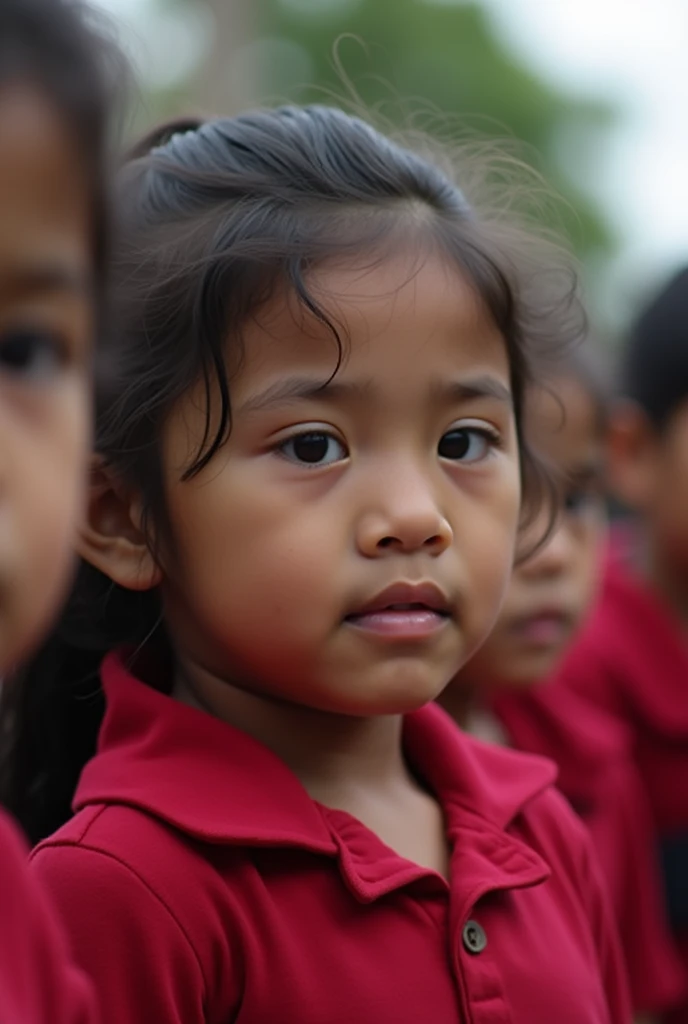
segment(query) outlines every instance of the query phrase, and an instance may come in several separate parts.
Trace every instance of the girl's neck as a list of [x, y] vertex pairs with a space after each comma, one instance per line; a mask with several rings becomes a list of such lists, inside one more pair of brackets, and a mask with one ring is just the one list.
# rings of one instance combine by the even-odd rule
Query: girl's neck
[[402, 715], [361, 718], [330, 713], [282, 701], [237, 686], [217, 678], [198, 666], [186, 665], [177, 672], [173, 692], [175, 698], [207, 712], [256, 739], [278, 756], [295, 774], [313, 799], [325, 805], [345, 809], [362, 793], [394, 791], [401, 785], [416, 785], [404, 760], [402, 748]]

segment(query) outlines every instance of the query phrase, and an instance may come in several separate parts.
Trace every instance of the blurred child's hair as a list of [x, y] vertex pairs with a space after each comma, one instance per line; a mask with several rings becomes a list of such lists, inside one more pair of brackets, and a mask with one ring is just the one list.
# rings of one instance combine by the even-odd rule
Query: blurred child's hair
[[[309, 286], [310, 270], [331, 259], [351, 261], [372, 268], [405, 245], [420, 258], [432, 249], [465, 276], [503, 336], [509, 360], [516, 419], [520, 428], [524, 394], [542, 353], [564, 345], [582, 327], [575, 277], [559, 249], [531, 244], [531, 236], [474, 207], [451, 171], [380, 134], [364, 121], [334, 108], [316, 106], [259, 111], [224, 120], [176, 122], [156, 130], [135, 148], [120, 177], [119, 210], [123, 230], [115, 261], [116, 282], [121, 287], [120, 380], [115, 392], [99, 403], [96, 448], [107, 465], [141, 497], [148, 536], [173, 547], [174, 533], [166, 511], [161, 446], [165, 423], [180, 398], [199, 381], [205, 390], [205, 433], [181, 477], [186, 481], [202, 470], [226, 441], [232, 425], [231, 380], [242, 362], [242, 326], [282, 287], [287, 287], [305, 310], [324, 325], [332, 341], [333, 377], [346, 353], [346, 330], [321, 307]], [[69, 802], [84, 758], [92, 752], [103, 703], [97, 677], [102, 653], [118, 645], [157, 647], [161, 657], [169, 657], [158, 593], [126, 591], [84, 563], [61, 626], [25, 673], [22, 687], [11, 687], [4, 796], [34, 840], [60, 825], [69, 812]], [[541, 471], [519, 431], [525, 509], [535, 513], [548, 492]]]
[[658, 429], [663, 428], [680, 403], [688, 397], [688, 267], [677, 274], [640, 315], [631, 332], [628, 343], [622, 357], [621, 386], [623, 395], [636, 401]]

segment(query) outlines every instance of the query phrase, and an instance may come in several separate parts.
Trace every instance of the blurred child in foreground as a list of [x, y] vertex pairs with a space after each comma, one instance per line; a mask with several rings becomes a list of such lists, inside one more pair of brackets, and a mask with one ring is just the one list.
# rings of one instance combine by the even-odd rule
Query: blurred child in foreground
[[[559, 765], [559, 786], [589, 827], [609, 889], [622, 940], [636, 1013], [658, 1013], [677, 1003], [684, 989], [684, 975], [664, 921], [646, 797], [630, 755], [627, 729], [605, 711], [595, 708], [560, 682], [569, 671], [564, 655], [596, 600], [606, 531], [605, 503], [602, 484], [608, 407], [602, 377], [589, 352], [578, 352], [558, 368], [548, 387], [533, 390], [528, 404], [531, 438], [550, 462], [563, 492], [563, 511], [546, 542], [517, 565], [496, 628], [475, 657], [463, 669], [441, 698], [446, 708], [470, 730], [497, 741], [549, 756]], [[533, 524], [542, 532], [544, 523]]]
[[[51, 623], [70, 578], [72, 547], [82, 506], [90, 437], [92, 347], [98, 331], [105, 260], [106, 219], [102, 167], [108, 87], [100, 40], [90, 31], [77, 5], [64, 0], [0, 0], [0, 674], [6, 694], [16, 685], [16, 669]], [[67, 944], [45, 895], [25, 865], [25, 851], [14, 825], [4, 814], [0, 816], [0, 1021], [4, 1024], [88, 1024], [96, 1018], [89, 986], [68, 960]]]
[[[639, 318], [624, 354], [622, 372], [623, 399], [615, 410], [610, 427], [610, 480], [617, 496], [636, 514], [634, 524], [614, 538], [600, 603], [575, 648], [567, 678], [572, 689], [609, 712], [630, 732], [633, 754], [649, 798], [661, 857], [669, 918], [687, 966], [688, 962], [688, 641], [685, 633], [688, 622], [688, 269], [676, 277]], [[688, 1022], [688, 1001], [670, 1019], [674, 1022]]]

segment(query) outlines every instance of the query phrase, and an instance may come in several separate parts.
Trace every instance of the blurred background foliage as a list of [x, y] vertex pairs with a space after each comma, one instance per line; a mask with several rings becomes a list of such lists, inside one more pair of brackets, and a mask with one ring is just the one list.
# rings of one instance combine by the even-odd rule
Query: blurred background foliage
[[544, 205], [544, 215], [564, 230], [592, 282], [614, 253], [617, 240], [589, 185], [605, 161], [605, 142], [617, 114], [608, 100], [569, 95], [543, 79], [509, 50], [484, 5], [453, 0], [154, 0], [162, 32], [167, 23], [166, 63], [160, 75], [148, 77], [143, 120], [190, 111], [230, 114], [253, 103], [289, 100], [335, 103], [353, 90], [365, 105], [381, 111], [388, 122], [404, 123], [410, 111], [438, 111], [433, 124], [444, 128], [441, 115], [448, 115], [447, 125], [459, 116], [467, 131], [487, 138], [509, 140], [509, 148], [538, 170], [564, 202]]

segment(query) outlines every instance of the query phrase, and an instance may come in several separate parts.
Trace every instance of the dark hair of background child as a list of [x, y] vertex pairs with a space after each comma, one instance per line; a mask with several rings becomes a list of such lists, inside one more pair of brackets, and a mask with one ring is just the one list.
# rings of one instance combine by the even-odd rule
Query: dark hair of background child
[[[181, 479], [190, 479], [208, 463], [231, 431], [230, 379], [241, 363], [241, 327], [284, 284], [332, 336], [334, 376], [346, 350], [346, 332], [318, 304], [308, 286], [308, 270], [331, 258], [364, 260], [372, 268], [409, 241], [421, 258], [430, 246], [468, 278], [504, 337], [509, 358], [517, 424], [521, 422], [523, 397], [540, 355], [561, 347], [583, 328], [575, 276], [562, 252], [548, 245], [533, 245], [529, 235], [506, 224], [502, 215], [483, 213], [455, 182], [455, 169], [390, 140], [360, 119], [334, 108], [315, 106], [262, 111], [203, 123], [189, 120], [162, 127], [142, 141], [122, 171], [118, 199], [123, 235], [115, 257], [115, 284], [120, 286], [119, 386], [99, 403], [96, 449], [115, 472], [142, 496], [147, 528], [156, 543], [173, 552], [174, 538], [166, 515], [161, 459], [161, 440], [165, 421], [179, 399], [198, 381], [204, 383], [207, 402], [205, 435]], [[35, 841], [56, 828], [69, 816], [69, 805], [82, 764], [93, 751], [103, 707], [97, 668], [104, 652], [124, 643], [135, 651], [155, 646], [160, 657], [170, 657], [157, 592], [127, 592], [84, 563], [60, 627], [23, 674], [22, 687], [8, 687], [4, 799]], [[550, 494], [536, 460], [521, 437], [521, 458], [526, 504], [533, 514]]]
[[629, 340], [622, 353], [621, 382], [622, 394], [639, 404], [657, 429], [662, 429], [682, 402], [688, 398], [688, 267], [673, 277], [643, 311], [630, 331]]

